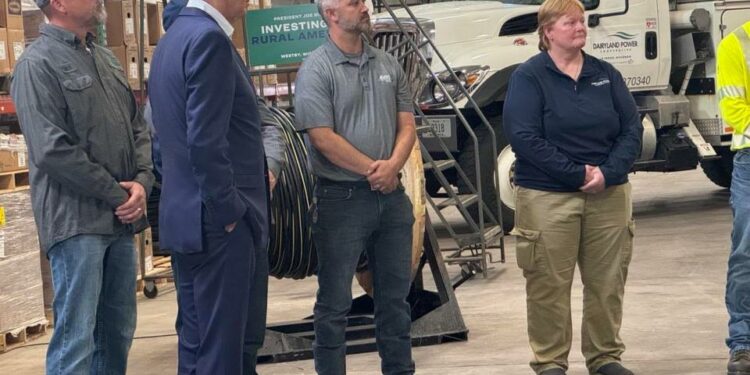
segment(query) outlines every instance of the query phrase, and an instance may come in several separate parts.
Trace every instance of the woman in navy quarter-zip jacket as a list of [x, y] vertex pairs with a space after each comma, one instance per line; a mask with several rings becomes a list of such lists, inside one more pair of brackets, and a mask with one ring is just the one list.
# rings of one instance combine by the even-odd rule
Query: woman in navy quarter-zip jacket
[[625, 283], [632, 250], [633, 225], [631, 195], [627, 175], [640, 151], [642, 127], [635, 103], [620, 73], [608, 63], [588, 55], [583, 51], [587, 33], [582, 4], [577, 0], [547, 0], [539, 11], [540, 53], [518, 67], [512, 76], [504, 108], [504, 131], [516, 155], [515, 182], [517, 186], [516, 207], [517, 262], [527, 281], [527, 307], [529, 340], [534, 356], [531, 366], [537, 373], [547, 375], [564, 374], [568, 367], [567, 355], [571, 348], [572, 333], [570, 294], [575, 265], [579, 266], [584, 286], [582, 348], [590, 373], [606, 375], [628, 375], [633, 373], [620, 364], [624, 345], [619, 337]]

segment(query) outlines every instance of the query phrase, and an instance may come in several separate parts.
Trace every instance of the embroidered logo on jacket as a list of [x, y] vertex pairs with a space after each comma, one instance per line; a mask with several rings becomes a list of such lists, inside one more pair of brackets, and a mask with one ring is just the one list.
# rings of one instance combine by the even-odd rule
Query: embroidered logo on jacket
[[608, 84], [610, 84], [610, 80], [608, 79], [601, 79], [601, 80], [594, 82], [592, 82], [592, 86], [598, 87], [601, 86]]
[[379, 81], [383, 83], [392, 83], [391, 76], [387, 74], [384, 74], [379, 76]]

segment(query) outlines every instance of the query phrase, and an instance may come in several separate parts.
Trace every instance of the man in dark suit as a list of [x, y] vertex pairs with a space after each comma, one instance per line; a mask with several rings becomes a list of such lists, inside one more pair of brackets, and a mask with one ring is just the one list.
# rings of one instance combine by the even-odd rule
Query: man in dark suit
[[259, 311], [253, 304], [256, 280], [267, 275], [255, 275], [256, 260], [265, 252], [268, 236], [268, 193], [259, 117], [254, 90], [244, 69], [244, 64], [231, 43], [232, 21], [244, 15], [248, 1], [224, 0], [190, 0], [160, 42], [154, 55], [150, 78], [150, 98], [153, 109], [154, 125], [159, 136], [163, 168], [162, 194], [160, 204], [160, 245], [172, 250], [177, 264], [182, 325], [179, 334], [179, 373], [214, 374], [240, 374], [243, 366], [243, 342], [254, 319], [248, 311]]

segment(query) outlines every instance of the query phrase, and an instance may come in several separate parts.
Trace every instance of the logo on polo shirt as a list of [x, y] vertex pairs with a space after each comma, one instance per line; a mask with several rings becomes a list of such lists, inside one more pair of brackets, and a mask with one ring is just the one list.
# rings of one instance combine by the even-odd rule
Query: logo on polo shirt
[[592, 86], [599, 87], [608, 84], [610, 84], [610, 80], [608, 79], [601, 79], [601, 80], [594, 82], [592, 82]]
[[391, 76], [387, 74], [384, 74], [379, 76], [379, 81], [383, 83], [392, 83]]

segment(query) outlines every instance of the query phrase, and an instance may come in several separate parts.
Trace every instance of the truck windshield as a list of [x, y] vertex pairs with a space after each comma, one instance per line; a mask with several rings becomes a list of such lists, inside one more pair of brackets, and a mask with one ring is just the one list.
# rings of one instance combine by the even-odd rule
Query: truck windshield
[[[500, 2], [508, 4], [533, 5], [541, 5], [545, 0], [500, 0]], [[599, 4], [599, 0], [581, 0], [587, 10], [595, 9]]]

